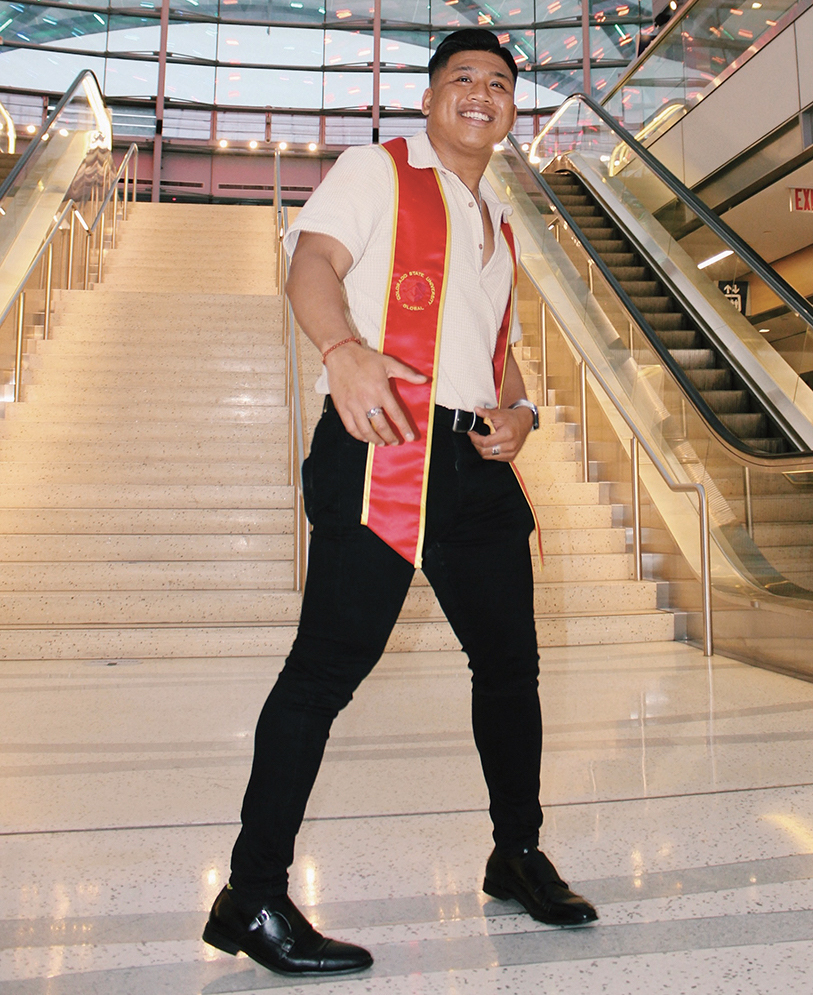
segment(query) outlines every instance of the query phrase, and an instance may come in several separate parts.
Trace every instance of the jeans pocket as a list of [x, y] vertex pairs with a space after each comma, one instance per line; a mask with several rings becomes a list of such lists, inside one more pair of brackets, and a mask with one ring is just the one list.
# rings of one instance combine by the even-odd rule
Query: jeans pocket
[[303, 498], [307, 516], [312, 525], [332, 531], [343, 531], [358, 526], [360, 522], [367, 454], [367, 444], [353, 438], [344, 428], [339, 417], [333, 409], [328, 409], [317, 424], [310, 452], [302, 467]]

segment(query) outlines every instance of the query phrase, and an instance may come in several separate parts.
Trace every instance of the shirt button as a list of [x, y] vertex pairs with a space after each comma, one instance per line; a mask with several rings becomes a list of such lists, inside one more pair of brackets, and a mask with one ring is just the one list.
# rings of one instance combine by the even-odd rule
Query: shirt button
[[473, 201], [472, 201], [467, 205], [471, 208], [473, 208], [475, 205]]
[[478, 248], [481, 250], [483, 249], [483, 244], [479, 244]]

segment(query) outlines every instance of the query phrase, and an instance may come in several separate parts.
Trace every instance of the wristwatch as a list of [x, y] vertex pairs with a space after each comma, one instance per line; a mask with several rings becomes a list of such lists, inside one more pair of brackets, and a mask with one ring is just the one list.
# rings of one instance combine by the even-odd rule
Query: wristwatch
[[532, 430], [537, 430], [539, 427], [539, 418], [537, 406], [532, 402], [526, 398], [521, 398], [509, 406], [511, 410], [521, 407], [527, 407], [533, 414]]

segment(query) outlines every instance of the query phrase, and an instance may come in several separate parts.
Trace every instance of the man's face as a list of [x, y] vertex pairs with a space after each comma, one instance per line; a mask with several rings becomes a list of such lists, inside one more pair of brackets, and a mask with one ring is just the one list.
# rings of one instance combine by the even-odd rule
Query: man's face
[[435, 74], [431, 85], [423, 95], [422, 110], [427, 119], [427, 132], [434, 143], [455, 147], [462, 151], [475, 151], [489, 149], [502, 140], [513, 126], [516, 117], [513, 76], [502, 58], [492, 52], [472, 50], [455, 53], [444, 67]]

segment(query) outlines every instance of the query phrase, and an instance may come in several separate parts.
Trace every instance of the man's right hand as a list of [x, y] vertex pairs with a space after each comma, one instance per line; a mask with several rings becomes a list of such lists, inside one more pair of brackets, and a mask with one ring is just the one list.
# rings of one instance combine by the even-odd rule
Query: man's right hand
[[[377, 445], [397, 445], [402, 441], [414, 441], [414, 434], [404, 412], [390, 387], [389, 378], [401, 379], [413, 384], [425, 383], [427, 378], [393, 357], [373, 351], [364, 344], [347, 343], [326, 356], [325, 365], [328, 371], [331, 398], [347, 431], [356, 439]], [[370, 419], [367, 413], [375, 408], [382, 409]]]

